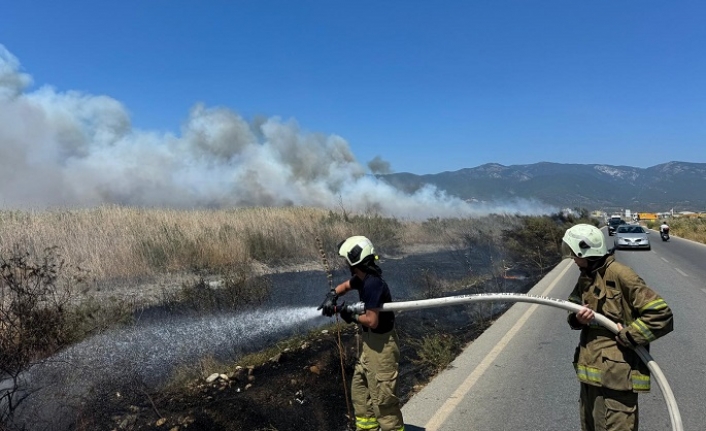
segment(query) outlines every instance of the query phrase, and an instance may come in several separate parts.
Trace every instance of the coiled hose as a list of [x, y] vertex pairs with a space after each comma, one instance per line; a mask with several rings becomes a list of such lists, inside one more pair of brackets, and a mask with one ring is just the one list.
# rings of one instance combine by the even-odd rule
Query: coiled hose
[[[397, 311], [429, 308], [476, 302], [522, 302], [546, 305], [567, 310], [573, 312], [577, 312], [581, 309], [581, 305], [558, 299], [527, 294], [505, 293], [487, 293], [485, 294], [473, 294], [421, 300], [386, 303], [378, 310], [383, 311]], [[640, 358], [647, 366], [659, 386], [667, 405], [673, 431], [680, 431], [684, 430], [679, 410], [672, 390], [661, 369], [644, 347], [638, 346], [635, 350]], [[614, 333], [618, 332], [617, 325], [601, 314], [595, 313], [594, 321]]]

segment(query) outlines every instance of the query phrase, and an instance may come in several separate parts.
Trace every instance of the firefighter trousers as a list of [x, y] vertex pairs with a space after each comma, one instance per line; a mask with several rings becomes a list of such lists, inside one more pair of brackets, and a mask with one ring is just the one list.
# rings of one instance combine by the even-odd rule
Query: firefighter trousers
[[398, 343], [397, 331], [393, 330], [383, 334], [378, 334], [368, 331], [362, 332], [362, 350], [355, 367], [351, 387], [351, 395], [356, 421], [356, 429], [360, 431], [378, 430], [387, 431], [404, 431], [404, 424], [398, 394], [397, 382], [400, 353]]
[[637, 431], [639, 422], [638, 409], [638, 393], [631, 391], [621, 391], [604, 388], [581, 383], [580, 406], [581, 431]]

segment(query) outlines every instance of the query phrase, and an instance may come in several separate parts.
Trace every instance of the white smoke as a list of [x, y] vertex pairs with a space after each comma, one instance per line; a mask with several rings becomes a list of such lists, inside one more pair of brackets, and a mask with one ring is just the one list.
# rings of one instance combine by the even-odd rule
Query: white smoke
[[[179, 135], [133, 129], [125, 106], [115, 99], [72, 91], [61, 92], [47, 85], [28, 92], [33, 79], [21, 71], [20, 62], [0, 44], [0, 208], [44, 208], [56, 206], [91, 206], [108, 203], [175, 208], [290, 205], [335, 208], [343, 207], [350, 212], [374, 211], [379, 214], [406, 218], [457, 217], [495, 213], [539, 214], [553, 212], [552, 208], [533, 202], [521, 201], [506, 205], [471, 204], [428, 186], [411, 195], [401, 192], [367, 174], [343, 138], [335, 135], [326, 136], [302, 131], [296, 122], [258, 118], [251, 123], [226, 108], [208, 108], [198, 103], [191, 109]], [[389, 164], [377, 156], [369, 166], [375, 171], [389, 170]]]

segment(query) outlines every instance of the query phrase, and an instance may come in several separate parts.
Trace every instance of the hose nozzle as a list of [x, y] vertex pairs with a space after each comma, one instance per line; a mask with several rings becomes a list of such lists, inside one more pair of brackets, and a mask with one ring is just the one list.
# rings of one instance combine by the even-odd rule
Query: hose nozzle
[[362, 315], [366, 313], [366, 310], [364, 302], [358, 302], [350, 304], [344, 305], [344, 309], [345, 307], [351, 314], [358, 315]]

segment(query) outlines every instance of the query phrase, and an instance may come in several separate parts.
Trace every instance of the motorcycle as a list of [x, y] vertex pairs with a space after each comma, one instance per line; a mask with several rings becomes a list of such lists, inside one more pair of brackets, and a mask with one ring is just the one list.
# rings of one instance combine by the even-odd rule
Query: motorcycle
[[668, 241], [670, 237], [669, 234], [669, 229], [667, 228], [660, 230], [660, 235], [662, 240], [664, 241]]

